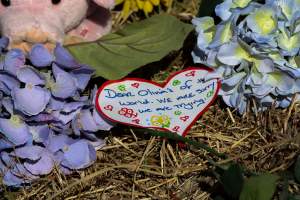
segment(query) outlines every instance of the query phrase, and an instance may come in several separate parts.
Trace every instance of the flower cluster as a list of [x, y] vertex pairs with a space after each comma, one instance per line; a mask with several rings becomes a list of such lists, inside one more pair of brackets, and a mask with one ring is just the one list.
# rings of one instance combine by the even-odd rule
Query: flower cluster
[[222, 79], [222, 86], [219, 94], [220, 94], [227, 105], [237, 108], [240, 113], [245, 113], [249, 99], [255, 99], [261, 111], [271, 106], [284, 108], [290, 105], [293, 95], [300, 91], [300, 70], [298, 60], [299, 60], [300, 38], [300, 0], [267, 0], [262, 4], [249, 0], [226, 0], [215, 7], [215, 14], [222, 19], [216, 26], [213, 17], [194, 18], [192, 22], [195, 25], [198, 36], [197, 41], [197, 46], [192, 54], [195, 63], [201, 63], [210, 66], [216, 70], [207, 78], [218, 77]]
[[18, 186], [29, 183], [43, 175], [49, 174], [54, 167], [60, 169], [62, 173], [68, 174], [75, 170], [81, 169], [90, 166], [96, 159], [96, 150], [105, 144], [103, 140], [95, 133], [99, 130], [108, 130], [113, 126], [101, 118], [96, 110], [94, 105], [95, 99], [96, 87], [90, 92], [90, 96], [86, 95], [82, 95], [94, 71], [87, 66], [77, 63], [67, 50], [58, 43], [52, 55], [41, 43], [34, 45], [27, 58], [20, 49], [13, 49], [7, 52], [4, 51], [8, 44], [8, 38], [0, 38], [0, 48], [2, 56], [0, 64], [0, 172], [3, 176], [3, 183], [9, 186]]
[[116, 5], [123, 3], [123, 6], [121, 14], [121, 18], [123, 18], [123, 20], [126, 20], [131, 13], [141, 10], [147, 15], [152, 12], [155, 6], [163, 5], [164, 6], [168, 8], [171, 6], [172, 1], [170, 0], [116, 0]]

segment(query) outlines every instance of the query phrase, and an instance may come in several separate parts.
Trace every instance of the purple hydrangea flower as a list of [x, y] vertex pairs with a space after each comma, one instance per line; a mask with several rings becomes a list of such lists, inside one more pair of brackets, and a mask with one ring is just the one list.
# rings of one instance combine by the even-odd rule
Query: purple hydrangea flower
[[[113, 125], [103, 119], [95, 109], [95, 87], [88, 96], [86, 88], [94, 72], [90, 67], [80, 64], [72, 57], [70, 53], [58, 43], [52, 55], [42, 44], [35, 44], [27, 56], [20, 49], [12, 49], [5, 54], [4, 60], [0, 65], [0, 108], [1, 112], [0, 119], [0, 172], [3, 176], [3, 183], [9, 186], [20, 186], [28, 184], [42, 176], [51, 173], [54, 166], [58, 166], [62, 173], [69, 174], [76, 170], [80, 170], [89, 166], [96, 161], [96, 151], [106, 144], [100, 136], [99, 131], [112, 129]], [[0, 37], [0, 54], [7, 46], [8, 40]]]

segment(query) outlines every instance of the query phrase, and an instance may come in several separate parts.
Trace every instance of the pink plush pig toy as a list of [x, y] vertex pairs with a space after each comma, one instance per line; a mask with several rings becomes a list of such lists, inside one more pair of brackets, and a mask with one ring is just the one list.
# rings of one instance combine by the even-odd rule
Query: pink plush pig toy
[[42, 43], [49, 49], [53, 49], [56, 43], [56, 42], [65, 43], [63, 42], [72, 43], [82, 41], [94, 41], [110, 31], [111, 27], [111, 22], [109, 9], [113, 8], [114, 0], [1, 0], [0, 11], [0, 27], [2, 36], [7, 36], [10, 40], [10, 48], [20, 48], [27, 52], [28, 52], [34, 43]]

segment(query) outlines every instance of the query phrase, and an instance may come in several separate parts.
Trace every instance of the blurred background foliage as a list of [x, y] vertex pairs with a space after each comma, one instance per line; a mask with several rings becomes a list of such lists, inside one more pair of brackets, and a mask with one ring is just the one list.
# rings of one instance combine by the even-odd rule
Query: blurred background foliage
[[[202, 1], [204, 2], [207, 0], [116, 0], [116, 6], [114, 10], [115, 15], [113, 15], [115, 19], [116, 24], [122, 24], [129, 21], [136, 20], [140, 20], [148, 17], [155, 14], [167, 13], [178, 17], [182, 19], [186, 19], [188, 20], [197, 15], [198, 10], [200, 5]], [[211, 1], [206, 2], [212, 2]]]

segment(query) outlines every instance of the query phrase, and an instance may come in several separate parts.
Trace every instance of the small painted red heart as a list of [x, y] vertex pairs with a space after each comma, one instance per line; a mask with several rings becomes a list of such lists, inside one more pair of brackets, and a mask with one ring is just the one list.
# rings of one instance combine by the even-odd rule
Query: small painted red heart
[[175, 126], [172, 130], [175, 132], [179, 131], [180, 127], [179, 126]]
[[189, 118], [189, 116], [182, 116], [184, 117], [180, 117], [180, 120], [184, 121], [184, 122], [188, 120]]
[[195, 75], [195, 71], [191, 71], [191, 72], [185, 74], [185, 76], [190, 77], [190, 76], [194, 77]]
[[138, 83], [135, 83], [131, 84], [132, 87], [139, 88], [140, 84]]
[[112, 111], [113, 110], [113, 106], [112, 105], [108, 105], [103, 108], [106, 110]]
[[134, 120], [131, 121], [137, 124], [140, 124], [140, 120], [138, 119], [136, 119]]

